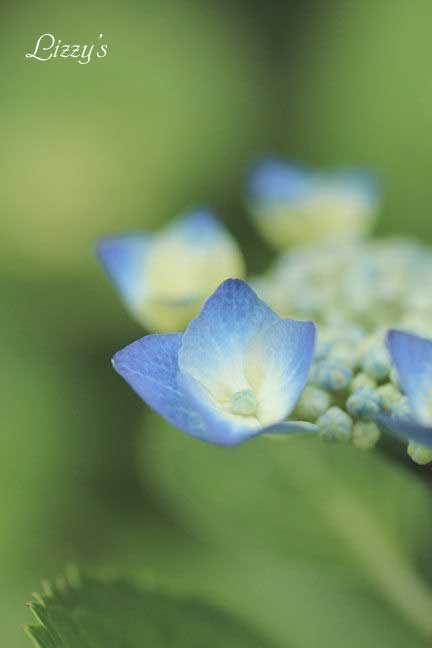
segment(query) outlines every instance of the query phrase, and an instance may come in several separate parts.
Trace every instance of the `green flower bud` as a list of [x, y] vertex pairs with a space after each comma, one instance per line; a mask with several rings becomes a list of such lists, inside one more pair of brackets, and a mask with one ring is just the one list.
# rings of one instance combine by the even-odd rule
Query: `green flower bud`
[[396, 402], [402, 398], [402, 396], [399, 390], [393, 384], [389, 382], [381, 386], [377, 390], [377, 392], [381, 398], [382, 402], [383, 409], [387, 411], [391, 411], [391, 409]]
[[391, 382], [396, 386], [394, 387], [400, 388], [400, 382], [398, 373], [395, 367], [392, 367], [389, 375]]
[[374, 388], [376, 387], [376, 381], [365, 373], [363, 372], [358, 372], [353, 378], [349, 386], [349, 391], [354, 392], [365, 387]]
[[408, 454], [414, 462], [420, 465], [425, 465], [432, 462], [432, 448], [423, 446], [415, 442], [410, 441], [408, 445], [407, 450]]
[[332, 342], [327, 339], [323, 339], [319, 336], [317, 341], [315, 354], [315, 358], [319, 361], [324, 360], [328, 355], [332, 347]]
[[359, 360], [359, 356], [356, 348], [352, 344], [350, 345], [346, 343], [341, 343], [339, 344], [335, 344], [331, 349], [328, 355], [328, 360], [333, 361], [352, 370], [357, 366]]
[[395, 418], [408, 419], [412, 417], [412, 412], [408, 400], [405, 396], [401, 396], [391, 407], [390, 411], [391, 415], [395, 417]]
[[256, 397], [251, 389], [244, 389], [233, 394], [233, 395], [229, 404], [229, 408], [231, 412], [238, 415], [247, 416], [252, 416], [256, 414], [257, 404]]
[[348, 411], [352, 416], [368, 420], [374, 419], [379, 412], [382, 406], [382, 402], [377, 390], [366, 387], [356, 391], [350, 396], [346, 402], [346, 406]]
[[347, 442], [351, 439], [352, 425], [352, 418], [344, 411], [337, 407], [331, 407], [327, 412], [318, 418], [317, 423], [319, 430], [319, 435], [321, 439], [325, 441], [343, 442]]
[[347, 388], [352, 378], [352, 372], [348, 367], [338, 363], [329, 361], [323, 361], [316, 364], [313, 368], [311, 374], [311, 382], [320, 388], [332, 391], [338, 391]]
[[366, 450], [374, 447], [380, 438], [380, 431], [377, 425], [374, 422], [358, 421], [353, 425], [352, 436], [352, 441], [354, 446], [359, 449]]
[[372, 347], [366, 354], [362, 361], [361, 365], [365, 373], [375, 379], [381, 380], [388, 376], [391, 369], [391, 366], [387, 351], [384, 347]]
[[330, 396], [326, 391], [310, 385], [306, 386], [295, 408], [295, 418], [307, 421], [314, 421], [328, 410], [330, 403]]

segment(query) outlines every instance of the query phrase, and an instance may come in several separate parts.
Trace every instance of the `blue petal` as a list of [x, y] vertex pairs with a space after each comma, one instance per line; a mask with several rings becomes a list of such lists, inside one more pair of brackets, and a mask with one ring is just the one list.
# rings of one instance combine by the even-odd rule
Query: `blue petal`
[[183, 431], [201, 440], [220, 445], [228, 446], [237, 445], [264, 429], [256, 426], [252, 429], [245, 424], [241, 417], [225, 417], [206, 406], [205, 396], [200, 393], [200, 384], [187, 389], [178, 368], [178, 354], [182, 340], [182, 334], [168, 334], [164, 335], [148, 335], [116, 353], [112, 361], [113, 367], [148, 405], [172, 424]]
[[[298, 322], [280, 318], [264, 304], [246, 284], [239, 280], [226, 280], [207, 301], [198, 317], [190, 323], [184, 335], [179, 355], [179, 363], [182, 384], [208, 427], [211, 441], [228, 445], [235, 444], [262, 432], [267, 426], [280, 421], [291, 411], [305, 385], [313, 358], [315, 339], [315, 325], [310, 322]], [[233, 415], [225, 406], [235, 393], [251, 388], [258, 400], [257, 416], [248, 417]]]
[[[173, 237], [179, 244], [194, 246], [213, 246], [226, 239], [231, 241], [231, 237], [221, 223], [209, 211], [197, 211], [186, 215], [169, 224], [157, 234], [135, 233], [118, 235], [101, 239], [96, 246], [97, 257], [126, 302], [132, 307], [141, 302], [147, 290], [146, 280], [149, 252], [152, 244], [162, 238]], [[194, 294], [184, 300], [196, 298]], [[188, 255], [188, 250], [185, 246], [184, 255]], [[166, 298], [160, 301], [170, 302]], [[177, 262], [182, 259], [173, 259]], [[173, 300], [175, 306], [175, 296]]]
[[228, 276], [244, 276], [244, 264], [241, 252], [236, 242], [223, 225], [208, 211], [202, 210], [187, 214], [171, 223], [157, 233], [149, 235], [142, 233], [115, 236], [101, 240], [96, 249], [99, 259], [123, 298], [132, 314], [140, 323], [151, 329], [162, 332], [183, 329], [197, 313], [205, 298]]
[[301, 422], [280, 422], [270, 425], [262, 425], [255, 419], [233, 415], [217, 408], [205, 388], [188, 375], [179, 372], [178, 357], [182, 344], [182, 334], [170, 334], [166, 335], [148, 335], [118, 352], [113, 359], [114, 368], [146, 403], [171, 423], [185, 432], [199, 439], [219, 445], [233, 446], [260, 434], [307, 434], [316, 432], [315, 427]]
[[230, 236], [225, 228], [221, 223], [210, 211], [205, 210], [201, 210], [186, 214], [167, 226], [163, 232], [165, 234], [173, 234], [178, 238], [184, 241], [186, 244], [197, 245], [215, 244], [220, 238], [230, 238]]
[[194, 408], [204, 422], [205, 430], [200, 438], [204, 440], [218, 445], [231, 446], [237, 445], [250, 438], [263, 432], [264, 427], [260, 425], [255, 417], [236, 416], [227, 411], [222, 410], [210, 393], [202, 384], [187, 373], [180, 372], [178, 377], [179, 383], [183, 388]]
[[309, 190], [311, 177], [309, 172], [302, 166], [275, 159], [269, 159], [263, 161], [257, 165], [250, 175], [247, 186], [250, 197], [255, 201], [287, 202], [291, 203], [296, 201], [307, 195]]
[[217, 445], [228, 446], [236, 446], [251, 438], [265, 434], [290, 435], [297, 435], [316, 434], [318, 430], [317, 426], [306, 422], [298, 421], [282, 421], [269, 425], [260, 425], [256, 419], [233, 415], [227, 412], [223, 412], [217, 407], [205, 388], [187, 374], [181, 374], [179, 380], [187, 393], [197, 412], [204, 422], [206, 430], [199, 436], [203, 440]]
[[292, 410], [305, 386], [313, 360], [316, 336], [316, 328], [313, 322], [306, 322], [279, 318], [259, 335], [255, 339], [246, 354], [245, 363], [245, 373], [252, 388], [259, 400], [258, 417], [263, 422], [269, 422], [284, 419]]
[[424, 426], [413, 421], [395, 418], [389, 415], [381, 414], [377, 417], [377, 421], [383, 426], [391, 431], [399, 439], [407, 442], [412, 441], [417, 443], [425, 447], [432, 447], [432, 426]]
[[144, 296], [145, 288], [146, 262], [151, 245], [152, 237], [143, 233], [127, 234], [104, 238], [99, 241], [96, 248], [98, 258], [114, 284], [128, 305], [133, 308]]
[[247, 186], [248, 194], [253, 201], [294, 205], [298, 202], [319, 192], [330, 190], [346, 194], [355, 195], [368, 201], [375, 202], [379, 195], [379, 188], [377, 178], [364, 169], [345, 169], [330, 171], [319, 171], [288, 161], [273, 159], [263, 161], [257, 165], [250, 175]]
[[391, 358], [397, 369], [401, 385], [407, 397], [415, 416], [422, 423], [427, 424], [432, 423], [432, 341], [421, 337], [396, 330], [390, 330], [387, 335], [387, 344]]
[[318, 425], [309, 422], [301, 421], [287, 421], [269, 426], [260, 431], [260, 434], [289, 435], [297, 436], [298, 435], [302, 436], [311, 435], [317, 435], [319, 431]]
[[249, 388], [244, 371], [243, 360], [244, 352], [252, 340], [259, 332], [278, 321], [277, 315], [257, 297], [251, 288], [241, 280], [230, 279], [223, 282], [206, 302], [198, 316], [189, 325], [184, 334], [179, 356], [180, 370], [199, 382], [218, 401], [229, 400], [233, 393]]
[[192, 435], [201, 438], [204, 433], [203, 422], [191, 404], [190, 400], [177, 382], [178, 366], [178, 353], [182, 340], [182, 334], [169, 334], [165, 335], [149, 335], [133, 343], [115, 354], [112, 362], [115, 369], [144, 401], [157, 412], [175, 426]]

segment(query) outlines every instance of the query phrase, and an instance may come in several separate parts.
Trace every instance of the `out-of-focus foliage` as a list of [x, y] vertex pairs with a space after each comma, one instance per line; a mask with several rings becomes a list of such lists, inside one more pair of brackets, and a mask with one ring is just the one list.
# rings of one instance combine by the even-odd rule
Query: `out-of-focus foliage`
[[78, 583], [72, 585], [64, 579], [56, 586], [46, 585], [46, 593], [42, 596], [36, 595], [30, 607], [38, 623], [27, 628], [28, 634], [40, 648], [110, 648], [153, 648], [157, 646], [161, 648], [200, 648], [211, 645], [215, 648], [270, 648], [270, 644], [253, 632], [248, 630], [232, 616], [200, 601], [160, 593], [154, 590], [139, 590], [124, 582], [105, 583], [92, 578], [80, 578]]
[[[119, 7], [118, 3], [76, 3], [73, 7], [56, 4], [51, 7], [29, 2], [7, 7], [0, 48], [3, 59], [15, 55], [3, 76], [2, 126], [6, 134], [3, 156], [8, 158], [1, 181], [6, 217], [3, 230], [8, 249], [20, 254], [23, 259], [49, 271], [56, 267], [74, 274], [83, 269], [96, 237], [104, 233], [154, 225], [189, 206], [208, 199], [202, 188], [212, 182], [216, 188], [224, 184], [241, 161], [253, 132], [258, 130], [258, 115], [264, 99], [255, 93], [261, 73], [253, 42], [241, 30], [240, 15], [226, 16], [216, 5], [178, 2], [158, 3], [151, 0], [142, 3], [131, 1]], [[64, 42], [94, 43], [102, 31], [108, 46], [107, 57], [84, 66], [71, 59], [42, 62], [28, 61], [23, 54], [32, 50], [39, 35], [49, 30]]]
[[[226, 603], [257, 623], [283, 647], [285, 638], [300, 647], [313, 645], [338, 646], [349, 640], [350, 646], [363, 646], [368, 642], [384, 646], [425, 646], [422, 632], [431, 634], [430, 610], [432, 594], [416, 564], [423, 542], [431, 533], [429, 492], [419, 481], [376, 453], [365, 456], [349, 447], [326, 446], [318, 441], [279, 441], [262, 438], [230, 451], [195, 442], [159, 423], [152, 415], [150, 436], [142, 444], [144, 475], [152, 474], [155, 489], [169, 509], [177, 512], [179, 523], [195, 537], [202, 547], [199, 560], [192, 550], [186, 558], [178, 558], [177, 574], [180, 582]], [[168, 579], [172, 567], [165, 571]]]
[[[186, 209], [205, 202], [219, 211], [242, 242], [252, 270], [262, 269], [270, 255], [255, 235], [241, 208], [241, 181], [250, 162], [268, 151], [324, 166], [357, 164], [371, 167], [384, 177], [388, 196], [381, 232], [407, 232], [431, 239], [430, 127], [432, 91], [429, 28], [432, 12], [430, 2], [355, 3], [314, 1], [189, 3], [128, 0], [121, 2], [72, 3], [11, 2], [2, 4], [0, 34], [2, 77], [0, 112], [2, 138], [0, 192], [2, 235], [0, 239], [1, 337], [2, 341], [0, 475], [0, 615], [3, 644], [9, 648], [29, 646], [20, 626], [26, 615], [22, 605], [43, 576], [54, 576], [70, 558], [81, 563], [127, 564], [133, 573], [152, 573], [192, 590], [207, 590], [227, 604], [245, 599], [242, 609], [263, 627], [275, 621], [274, 636], [282, 637], [287, 613], [295, 641], [304, 646], [317, 638], [314, 613], [335, 648], [355, 640], [364, 647], [373, 637], [393, 645], [421, 646], [421, 639], [365, 577], [343, 542], [340, 555], [329, 539], [322, 545], [323, 515], [298, 516], [304, 551], [294, 550], [295, 561], [284, 558], [269, 532], [273, 554], [254, 539], [260, 526], [249, 527], [252, 538], [243, 547], [221, 548], [223, 530], [185, 506], [179, 482], [175, 499], [164, 480], [144, 478], [156, 455], [149, 450], [138, 475], [136, 443], [163, 434], [162, 444], [188, 444], [151, 418], [141, 425], [141, 405], [113, 373], [108, 362], [113, 352], [142, 335], [142, 330], [128, 320], [92, 258], [93, 238], [110, 232], [154, 227]], [[403, 504], [399, 517], [404, 529], [412, 528], [409, 550], [426, 581], [432, 574], [430, 531], [419, 527], [431, 504], [429, 471], [417, 469], [409, 481], [413, 507]], [[110, 46], [108, 58], [82, 67], [67, 59], [39, 64], [24, 59], [40, 34], [50, 31], [65, 42], [91, 43], [103, 32]], [[341, 472], [349, 449], [337, 449], [334, 471], [340, 483], [361, 473], [363, 487], [371, 490], [379, 459], [356, 454], [351, 476]], [[284, 518], [286, 509], [307, 510], [311, 489], [296, 485], [296, 497], [288, 499], [277, 519]], [[388, 520], [399, 501], [393, 494], [381, 498], [379, 480], [374, 483], [380, 508], [373, 511]], [[300, 472], [326, 450], [311, 446], [298, 447]], [[194, 445], [190, 461], [203, 451], [200, 473], [214, 472], [213, 457]], [[241, 498], [236, 519], [243, 519], [251, 502]], [[248, 482], [239, 466], [235, 495]], [[407, 470], [394, 455], [392, 475]], [[293, 524], [286, 550], [298, 542]], [[215, 519], [224, 520], [226, 513], [218, 507]], [[294, 462], [294, 448], [288, 447], [287, 460]], [[326, 557], [322, 564], [309, 550]]]
[[[413, 5], [400, 0], [377, 3], [372, 0], [356, 3], [337, 0], [331, 3], [318, 2], [312, 10], [309, 3], [300, 3], [299, 14], [303, 20], [296, 36], [295, 45], [291, 39], [285, 39], [278, 72], [283, 91], [285, 112], [280, 111], [277, 127], [284, 132], [283, 141], [288, 151], [302, 159], [328, 164], [359, 164], [376, 169], [382, 177], [388, 192], [381, 231], [401, 232], [432, 240], [432, 221], [428, 216], [432, 199], [432, 188], [427, 179], [430, 156], [429, 134], [432, 127], [432, 113], [428, 108], [432, 101], [432, 82], [427, 63], [431, 56], [430, 31], [432, 8], [428, 0], [420, 0]], [[292, 73], [286, 73], [287, 64], [291, 67]], [[288, 15], [286, 25], [291, 24]]]

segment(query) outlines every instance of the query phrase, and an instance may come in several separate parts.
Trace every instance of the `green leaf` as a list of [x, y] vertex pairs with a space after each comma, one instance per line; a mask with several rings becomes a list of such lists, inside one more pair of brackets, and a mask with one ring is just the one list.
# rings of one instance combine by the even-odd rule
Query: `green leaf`
[[139, 589], [125, 582], [106, 582], [88, 577], [82, 577], [73, 571], [66, 577], [62, 577], [55, 586], [45, 583], [45, 595], [34, 595], [35, 599], [29, 606], [37, 620], [37, 624], [26, 628], [27, 633], [38, 648], [201, 648], [205, 646], [212, 648], [270, 648], [270, 644], [245, 627], [230, 615], [201, 601], [184, 598], [148, 589]]
[[[424, 646], [432, 635], [432, 590], [417, 567], [422, 549], [432, 542], [430, 518], [431, 494], [420, 479], [400, 465], [390, 462], [377, 451], [366, 453], [344, 446], [331, 446], [315, 441], [257, 439], [234, 449], [225, 449], [201, 443], [158, 423], [158, 429], [145, 439], [143, 457], [147, 480], [150, 473], [167, 507], [178, 512], [179, 520], [210, 551], [197, 563], [183, 564], [184, 574], [178, 573], [178, 582], [217, 597], [224, 592], [231, 608], [252, 619], [270, 636], [282, 645], [287, 638], [301, 648], [312, 645], [361, 647], [366, 640], [365, 629], [374, 628], [369, 641], [379, 646]], [[348, 641], [348, 627], [352, 634]]]
[[[432, 219], [423, 216], [428, 212], [432, 195], [429, 179], [430, 150], [427, 135], [432, 129], [432, 112], [423, 109], [432, 102], [432, 85], [425, 80], [430, 76], [425, 62], [429, 60], [428, 45], [432, 15], [432, 4], [427, 0], [419, 0], [413, 5], [402, 0], [378, 3], [373, 0], [365, 0], [360, 4], [338, 2], [339, 11], [322, 11], [319, 28], [305, 29], [295, 62], [296, 68], [301, 70], [301, 80], [293, 85], [291, 75], [287, 73], [279, 91], [287, 122], [296, 126], [280, 133], [282, 150], [288, 150], [300, 159], [312, 160], [325, 165], [348, 163], [358, 160], [375, 170], [383, 180], [384, 194], [384, 218], [379, 222], [380, 232], [389, 231], [395, 234], [405, 232], [424, 241], [432, 239]], [[330, 131], [332, 135], [332, 146], [327, 146]], [[288, 61], [290, 40], [286, 39]], [[304, 137], [304, 128], [308, 128], [309, 138]], [[402, 78], [405, 92], [399, 91]], [[323, 48], [327, 54], [322, 57]]]

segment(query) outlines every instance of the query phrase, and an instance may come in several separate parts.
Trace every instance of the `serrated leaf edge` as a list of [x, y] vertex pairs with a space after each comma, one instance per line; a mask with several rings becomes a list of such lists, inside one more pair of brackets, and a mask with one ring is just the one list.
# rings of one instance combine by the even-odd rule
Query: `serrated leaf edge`
[[38, 611], [38, 608], [46, 608], [48, 603], [65, 603], [73, 592], [78, 591], [82, 586], [84, 578], [76, 565], [70, 564], [66, 566], [64, 573], [58, 576], [53, 583], [47, 579], [41, 582], [42, 593], [36, 592], [32, 592], [32, 599], [26, 604], [36, 621], [36, 624], [28, 624], [23, 627], [25, 633], [37, 648], [44, 648], [36, 635], [42, 630], [45, 632], [50, 641], [54, 640], [53, 636], [49, 629], [44, 623]]

